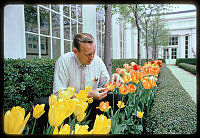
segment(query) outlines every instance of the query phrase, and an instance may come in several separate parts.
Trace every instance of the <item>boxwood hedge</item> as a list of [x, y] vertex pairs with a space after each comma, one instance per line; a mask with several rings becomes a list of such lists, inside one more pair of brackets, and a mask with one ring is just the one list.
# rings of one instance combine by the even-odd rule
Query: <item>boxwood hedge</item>
[[178, 65], [179, 67], [184, 69], [194, 74], [196, 74], [196, 65], [189, 64], [185, 63], [179, 63]]
[[176, 65], [178, 65], [180, 63], [185, 63], [189, 64], [196, 65], [197, 61], [197, 59], [195, 58], [177, 58], [176, 61]]
[[159, 86], [157, 91], [155, 95], [154, 101], [152, 105], [151, 110], [145, 119], [145, 133], [150, 134], [192, 134], [196, 133], [197, 129], [197, 106], [190, 96], [184, 89], [176, 78], [172, 73], [166, 66], [165, 64], [161, 69], [158, 82]]

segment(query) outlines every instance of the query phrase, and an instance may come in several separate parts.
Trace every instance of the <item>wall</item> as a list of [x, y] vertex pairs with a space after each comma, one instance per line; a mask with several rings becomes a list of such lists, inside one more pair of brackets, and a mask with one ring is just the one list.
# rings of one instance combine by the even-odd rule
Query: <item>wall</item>
[[22, 5], [6, 5], [4, 8], [4, 58], [11, 58], [15, 59], [20, 58], [26, 58], [26, 54], [25, 39], [25, 35], [24, 31], [25, 27], [24, 16], [24, 6]]

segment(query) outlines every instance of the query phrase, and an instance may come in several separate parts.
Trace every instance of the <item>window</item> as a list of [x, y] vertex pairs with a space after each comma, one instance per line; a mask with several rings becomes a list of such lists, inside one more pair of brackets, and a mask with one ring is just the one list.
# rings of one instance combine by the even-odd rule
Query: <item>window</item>
[[97, 54], [99, 57], [104, 58], [104, 47], [105, 31], [105, 26], [104, 9], [102, 6], [103, 5], [98, 5], [96, 11], [96, 28], [97, 44]]
[[125, 24], [122, 22], [120, 22], [120, 58], [122, 59], [126, 58], [125, 55], [126, 55], [125, 42], [125, 37], [126, 39], [125, 33], [126, 35], [125, 30]]
[[163, 53], [164, 58], [163, 56], [164, 59], [169, 59], [169, 50], [168, 49], [164, 49], [164, 55]]
[[[71, 51], [72, 51], [72, 42], [74, 35], [78, 33], [78, 32], [82, 32], [83, 25], [82, 20], [82, 6], [80, 5], [51, 5], [45, 4], [47, 5], [24, 5], [25, 25], [26, 47], [26, 52], [27, 58], [40, 57], [56, 58], [60, 56], [61, 54], [61, 47], [64, 47], [64, 53]], [[61, 34], [61, 30], [63, 30], [64, 34]], [[61, 28], [62, 24], [62, 21], [63, 23], [63, 28]], [[63, 17], [63, 21], [62, 20], [61, 22], [61, 17]], [[59, 9], [63, 8], [63, 10]], [[64, 40], [64, 43], [60, 43], [63, 42]]]
[[173, 36], [169, 38], [169, 45], [178, 45], [178, 37], [177, 36]]
[[188, 52], [189, 40], [189, 36], [187, 34], [185, 37], [185, 58], [188, 58]]
[[177, 51], [177, 49], [176, 48], [172, 48], [172, 59], [176, 59]]

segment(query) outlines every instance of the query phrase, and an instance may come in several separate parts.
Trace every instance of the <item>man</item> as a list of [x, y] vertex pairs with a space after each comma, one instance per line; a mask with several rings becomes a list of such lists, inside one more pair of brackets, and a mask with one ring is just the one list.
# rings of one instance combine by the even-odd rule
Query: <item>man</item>
[[[90, 103], [88, 108], [92, 111], [91, 112], [88, 118], [91, 122], [89, 124], [90, 131], [93, 127], [94, 121], [96, 117], [96, 114], [101, 114], [102, 112], [96, 108], [102, 100], [105, 101], [109, 101], [110, 104], [114, 103], [112, 102], [113, 96], [109, 94], [107, 97], [107, 90], [104, 90], [105, 85], [110, 81], [113, 83], [115, 81], [119, 86], [122, 82], [123, 84], [123, 79], [117, 74], [116, 73], [112, 74], [111, 79], [108, 73], [105, 65], [102, 60], [101, 58], [96, 55], [95, 56], [96, 49], [96, 45], [94, 41], [94, 39], [92, 35], [87, 33], [80, 33], [75, 36], [75, 37], [73, 41], [73, 52], [69, 52], [61, 56], [57, 61], [55, 65], [54, 77], [53, 88], [53, 94], [54, 94], [58, 97], [59, 90], [61, 89], [65, 89], [70, 86], [74, 87], [75, 89], [75, 93], [78, 94], [79, 90], [84, 90], [86, 85], [87, 86], [91, 86], [91, 84], [93, 88], [91, 92], [88, 92], [88, 98], [91, 97], [94, 99], [92, 104], [91, 105]], [[117, 110], [117, 101], [121, 99], [121, 97], [115, 95], [115, 103], [114, 110]]]
[[[110, 77], [108, 73], [105, 65], [102, 60], [97, 56], [95, 55], [96, 49], [96, 45], [94, 41], [94, 39], [92, 35], [87, 33], [80, 33], [75, 36], [75, 37], [73, 41], [73, 52], [69, 52], [61, 56], [57, 61], [55, 65], [54, 77], [53, 88], [53, 92], [57, 97], [58, 95], [58, 91], [61, 89], [65, 89], [70, 86], [74, 87], [75, 89], [75, 93], [78, 93], [80, 89], [81, 90], [85, 89], [86, 84], [87, 85], [91, 85], [92, 84], [93, 89], [92, 91], [88, 93], [88, 97], [92, 97], [97, 100], [100, 100], [106, 97], [108, 91], [103, 91], [106, 83], [110, 82]], [[113, 74], [111, 78], [112, 83], [116, 79], [116, 83], [119, 84], [123, 82], [123, 79], [117, 74]], [[92, 80], [97, 80], [95, 81]]]

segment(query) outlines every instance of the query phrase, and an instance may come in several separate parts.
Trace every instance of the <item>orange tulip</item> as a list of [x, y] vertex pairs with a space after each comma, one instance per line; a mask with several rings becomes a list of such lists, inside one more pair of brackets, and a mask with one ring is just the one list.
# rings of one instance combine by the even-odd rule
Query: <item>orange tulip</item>
[[123, 75], [122, 79], [124, 80], [124, 83], [129, 83], [131, 81], [131, 77], [130, 73], [125, 73], [127, 74]]
[[128, 92], [133, 93], [135, 92], [137, 87], [135, 85], [131, 84], [130, 84], [127, 86]]
[[101, 111], [106, 112], [112, 107], [110, 105], [109, 107], [109, 102], [107, 100], [106, 102], [102, 101], [102, 103], [101, 101], [98, 107], [96, 107], [96, 109], [100, 109]]
[[123, 95], [129, 94], [128, 93], [127, 87], [123, 84], [121, 84], [119, 88], [119, 92]]
[[112, 90], [118, 86], [116, 85], [114, 81], [114, 84], [110, 84], [112, 83], [110, 82], [106, 84], [105, 88], [109, 90], [107, 91], [114, 91]]

